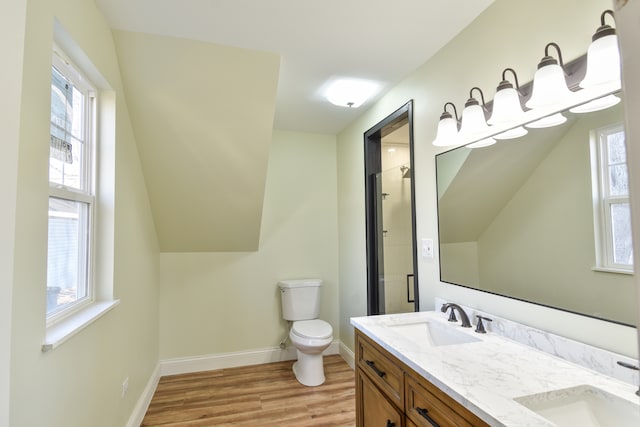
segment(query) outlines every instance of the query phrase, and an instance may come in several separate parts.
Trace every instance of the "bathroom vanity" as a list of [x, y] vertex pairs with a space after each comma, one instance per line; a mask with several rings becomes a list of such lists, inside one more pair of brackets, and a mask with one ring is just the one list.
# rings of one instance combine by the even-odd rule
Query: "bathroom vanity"
[[391, 427], [410, 426], [432, 426], [436, 423], [440, 426], [484, 426], [488, 425], [441, 390], [361, 332], [356, 331], [356, 361], [357, 425], [362, 426], [378, 425]]
[[351, 323], [355, 327], [356, 397], [357, 426], [415, 427], [476, 426], [633, 426], [640, 425], [640, 396], [634, 394], [638, 387], [507, 338], [489, 330], [486, 334], [475, 333], [474, 328], [461, 328], [459, 322], [448, 322], [446, 314], [439, 312], [410, 313], [352, 318]]

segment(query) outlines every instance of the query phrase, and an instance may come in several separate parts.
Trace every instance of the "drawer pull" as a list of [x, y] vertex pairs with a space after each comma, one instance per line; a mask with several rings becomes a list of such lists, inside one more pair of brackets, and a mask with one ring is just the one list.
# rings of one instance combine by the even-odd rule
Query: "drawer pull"
[[439, 424], [434, 421], [428, 414], [428, 410], [425, 408], [416, 407], [416, 411], [424, 418], [434, 427], [440, 427]]
[[395, 427], [396, 425], [397, 424], [391, 421], [392, 420], [387, 420], [387, 427]]
[[386, 375], [386, 372], [380, 370], [375, 366], [375, 362], [374, 362], [370, 360], [366, 360], [366, 364], [373, 369], [378, 376], [382, 378]]

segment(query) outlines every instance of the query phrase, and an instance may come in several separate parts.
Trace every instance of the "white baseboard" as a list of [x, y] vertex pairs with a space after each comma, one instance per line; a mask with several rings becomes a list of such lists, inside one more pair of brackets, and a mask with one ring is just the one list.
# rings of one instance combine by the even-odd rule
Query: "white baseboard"
[[355, 370], [355, 356], [354, 352], [341, 342], [340, 341], [339, 349], [339, 353], [348, 365], [354, 370]]
[[[172, 375], [237, 367], [291, 360], [295, 360], [297, 357], [295, 348], [292, 345], [283, 350], [277, 347], [247, 351], [171, 359], [164, 360], [160, 362], [160, 372], [161, 376]], [[339, 349], [340, 343], [335, 340], [324, 352], [325, 355], [336, 354], [342, 354]]]
[[130, 417], [125, 427], [139, 427], [141, 424], [146, 413], [155, 391], [159, 382], [161, 376], [160, 371], [160, 363], [158, 363], [151, 376], [146, 386], [138, 400]]

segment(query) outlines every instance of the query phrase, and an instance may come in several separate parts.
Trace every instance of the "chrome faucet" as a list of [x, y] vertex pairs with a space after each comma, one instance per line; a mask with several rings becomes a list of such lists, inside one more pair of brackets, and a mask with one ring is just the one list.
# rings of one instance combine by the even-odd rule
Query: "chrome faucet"
[[452, 303], [444, 303], [441, 308], [441, 312], [445, 313], [450, 307], [451, 309], [450, 315], [448, 320], [451, 322], [457, 321], [454, 311], [457, 310], [460, 316], [461, 320], [461, 326], [468, 328], [472, 326], [468, 317], [466, 313], [463, 308], [456, 304]]

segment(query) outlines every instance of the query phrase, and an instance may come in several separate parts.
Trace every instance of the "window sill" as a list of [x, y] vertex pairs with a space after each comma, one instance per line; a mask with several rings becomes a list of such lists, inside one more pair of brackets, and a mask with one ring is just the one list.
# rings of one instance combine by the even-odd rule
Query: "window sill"
[[63, 320], [47, 328], [45, 340], [41, 348], [42, 352], [47, 352], [56, 348], [89, 325], [101, 317], [119, 304], [119, 300], [106, 301], [96, 302]]
[[592, 270], [598, 272], [612, 273], [621, 274], [633, 275], [634, 274], [633, 270], [626, 270], [613, 268], [605, 267], [593, 267]]

